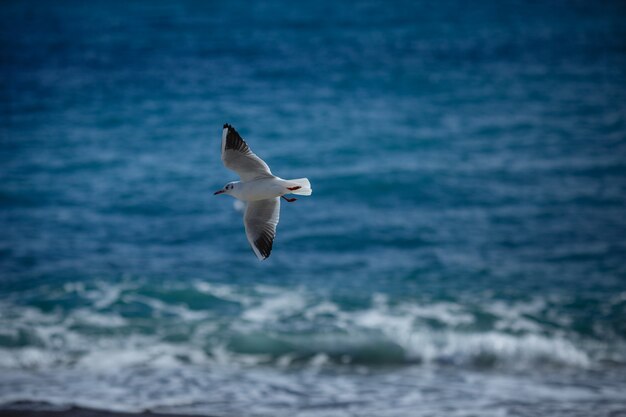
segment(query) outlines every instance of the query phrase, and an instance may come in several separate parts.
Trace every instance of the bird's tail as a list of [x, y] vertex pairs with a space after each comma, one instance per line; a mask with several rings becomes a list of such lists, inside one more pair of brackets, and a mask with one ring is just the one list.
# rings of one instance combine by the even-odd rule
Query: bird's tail
[[306, 178], [299, 178], [301, 179], [296, 179], [288, 180], [289, 184], [290, 182], [290, 187], [296, 186], [300, 186], [301, 188], [297, 190], [292, 191], [292, 194], [301, 195], [310, 195], [312, 194], [312, 190], [311, 185], [308, 179]]

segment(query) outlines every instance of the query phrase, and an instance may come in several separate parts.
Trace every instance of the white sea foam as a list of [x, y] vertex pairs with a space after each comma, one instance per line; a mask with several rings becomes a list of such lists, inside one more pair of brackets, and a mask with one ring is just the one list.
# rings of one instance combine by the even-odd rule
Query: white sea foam
[[[465, 372], [452, 374], [426, 367], [374, 372], [328, 373], [319, 368], [298, 372], [288, 372], [269, 368], [239, 369], [226, 366], [214, 366], [210, 369], [185, 366], [174, 368], [158, 369], [138, 368], [111, 370], [101, 370], [88, 375], [82, 370], [61, 370], [34, 375], [11, 371], [2, 376], [7, 388], [0, 390], [0, 404], [26, 400], [129, 412], [138, 412], [147, 410], [222, 416], [237, 415], [245, 416], [270, 415], [279, 417], [292, 415], [369, 416], [426, 416], [441, 408], [441, 404], [453, 404], [446, 415], [498, 415], [521, 405], [528, 407], [538, 404], [546, 405], [567, 402], [583, 414], [592, 415], [595, 403], [611, 404], [617, 408], [624, 405], [622, 384], [607, 378], [608, 388], [599, 390], [597, 384], [588, 380], [580, 384], [571, 380], [571, 375], [554, 374], [548, 382], [541, 374], [509, 374]], [[321, 364], [326, 359], [320, 354], [315, 360]]]
[[306, 304], [304, 296], [298, 293], [281, 292], [277, 293], [265, 290], [269, 295], [258, 304], [252, 306], [244, 311], [242, 315], [242, 319], [254, 322], [261, 322], [266, 323], [274, 321], [278, 318], [288, 316], [303, 311]]
[[[225, 318], [211, 310], [191, 310], [187, 306], [125, 291], [101, 290], [110, 295], [105, 308], [110, 309], [113, 303], [137, 303], [149, 308], [149, 328], [145, 327], [146, 319], [127, 317], [115, 310], [103, 312], [98, 308], [79, 307], [65, 312], [57, 309], [47, 313], [32, 307], [5, 304], [0, 315], [1, 335], [15, 344], [4, 346], [0, 366], [6, 369], [45, 369], [69, 366], [87, 369], [107, 369], [145, 366], [166, 368], [188, 363], [253, 366], [260, 364], [273, 364], [282, 368], [290, 366], [332, 367], [343, 364], [410, 363], [470, 365], [512, 368], [549, 364], [583, 369], [594, 366], [602, 360], [624, 362], [624, 346], [618, 343], [608, 346], [565, 331], [548, 329], [531, 317], [545, 312], [548, 307], [543, 298], [508, 304], [501, 301], [482, 303], [481, 315], [490, 317], [490, 322], [480, 325], [475, 303], [464, 304], [447, 301], [426, 303], [390, 300], [385, 294], [373, 294], [370, 305], [360, 309], [344, 309], [335, 302], [300, 288], [292, 289], [258, 285], [246, 291], [237, 291], [236, 285], [195, 283], [193, 288], [237, 304], [241, 309], [235, 317]], [[78, 284], [72, 284], [65, 290], [91, 292]]]
[[196, 281], [193, 285], [196, 290], [202, 293], [206, 294], [228, 301], [239, 303], [246, 306], [253, 304], [255, 298], [241, 293], [241, 290], [234, 286]]
[[189, 321], [194, 321], [208, 318], [210, 314], [206, 311], [195, 311], [191, 310], [185, 306], [177, 304], [169, 304], [157, 299], [141, 295], [133, 294], [128, 294], [121, 297], [124, 302], [137, 302], [148, 305], [157, 316], [164, 313], [178, 316], [183, 319]]
[[[43, 348], [4, 349], [0, 353], [0, 366], [5, 370], [0, 380], [0, 404], [22, 401], [41, 402], [131, 412], [155, 410], [224, 416], [233, 415], [252, 416], [257, 414], [288, 416], [298, 409], [300, 414], [318, 416], [322, 409], [325, 415], [358, 415], [375, 410], [377, 415], [426, 415], [440, 404], [454, 398], [457, 407], [469, 410], [493, 410], [490, 402], [499, 404], [553, 400], [622, 401], [618, 384], [598, 391], [591, 383], [566, 385], [567, 375], [556, 388], [542, 379], [516, 378], [498, 374], [463, 373], [463, 382], [456, 377], [448, 378], [445, 368], [434, 371], [432, 366], [408, 367], [388, 373], [360, 365], [345, 371], [336, 370], [331, 348], [346, 351], [339, 357], [353, 355], [352, 348], [365, 345], [373, 332], [402, 345], [412, 355], [421, 356], [427, 365], [449, 357], [461, 364], [477, 355], [494, 354], [507, 363], [539, 363], [543, 354], [551, 361], [569, 358], [565, 362], [584, 372], [588, 359], [569, 344], [532, 334], [524, 336], [506, 335], [495, 330], [482, 334], [436, 331], [411, 327], [415, 316], [403, 317], [401, 311], [419, 315], [420, 309], [390, 307], [385, 300], [379, 299], [375, 307], [361, 311], [338, 311], [353, 333], [343, 338], [326, 335], [321, 340], [303, 338], [300, 345], [314, 353], [293, 371], [286, 372], [298, 355], [297, 351], [280, 356], [270, 367], [257, 364], [272, 364], [272, 354], [244, 354], [232, 352], [224, 343], [207, 350], [202, 345], [168, 343], [153, 335], [137, 335], [100, 340], [96, 343], [84, 336], [70, 338], [72, 349], [92, 349], [72, 362], [59, 351]], [[270, 303], [272, 313], [261, 315], [266, 320], [290, 316], [294, 303]], [[325, 315], [337, 311], [330, 302], [318, 310]], [[468, 395], [475, 399], [461, 405]]]

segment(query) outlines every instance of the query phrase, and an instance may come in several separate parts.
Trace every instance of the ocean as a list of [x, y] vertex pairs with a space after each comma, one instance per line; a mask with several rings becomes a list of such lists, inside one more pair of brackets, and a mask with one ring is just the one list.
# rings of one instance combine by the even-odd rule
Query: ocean
[[[622, 1], [482, 1], [245, 2], [183, 1], [61, 1], [5, 1], [0, 4], [0, 408], [63, 409], [71, 406], [123, 412], [151, 411], [219, 416], [626, 416], [626, 24], [626, 7]], [[272, 257], [260, 263], [250, 248], [232, 198], [212, 194], [237, 176], [223, 166], [220, 157], [222, 124], [231, 123], [281, 178], [310, 178], [314, 194], [283, 205]]]

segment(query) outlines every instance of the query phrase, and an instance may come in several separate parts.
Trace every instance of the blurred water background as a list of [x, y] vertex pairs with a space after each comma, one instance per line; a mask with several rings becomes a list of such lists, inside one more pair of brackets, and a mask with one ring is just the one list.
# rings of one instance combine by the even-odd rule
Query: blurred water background
[[[0, 405], [30, 404], [73, 405], [123, 411], [155, 410], [230, 416], [287, 416], [618, 415], [626, 410], [626, 7], [621, 1], [472, 2], [286, 2], [146, 2], [4, 1], [0, 11]], [[284, 206], [272, 257], [260, 264], [246, 242], [241, 217], [228, 197], [213, 197], [212, 192], [236, 177], [222, 166], [219, 153], [221, 126], [231, 122], [278, 176], [289, 178], [310, 177], [315, 194]]]

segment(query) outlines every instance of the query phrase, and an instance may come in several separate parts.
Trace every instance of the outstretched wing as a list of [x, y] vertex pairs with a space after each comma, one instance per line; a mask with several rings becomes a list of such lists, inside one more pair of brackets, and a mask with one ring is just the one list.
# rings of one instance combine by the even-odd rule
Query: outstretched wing
[[242, 181], [248, 181], [260, 177], [272, 176], [269, 166], [265, 162], [252, 152], [247, 144], [230, 124], [225, 124], [223, 129], [222, 142], [222, 161], [227, 168], [236, 172], [240, 177]]
[[244, 215], [244, 221], [247, 238], [252, 248], [260, 261], [270, 256], [274, 239], [276, 234], [276, 227], [279, 221], [280, 207], [280, 196], [276, 198], [249, 202]]

